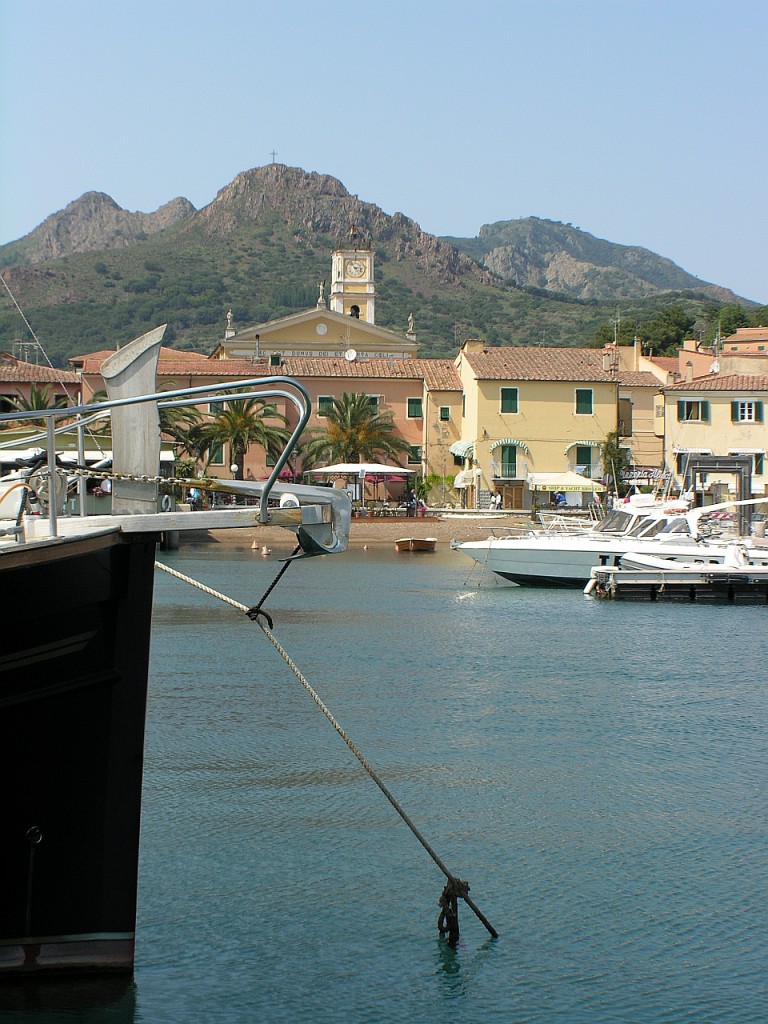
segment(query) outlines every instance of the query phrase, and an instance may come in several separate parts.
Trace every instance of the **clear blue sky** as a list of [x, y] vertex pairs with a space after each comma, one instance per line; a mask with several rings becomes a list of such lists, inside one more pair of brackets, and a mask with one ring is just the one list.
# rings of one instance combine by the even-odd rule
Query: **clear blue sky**
[[757, 301], [768, 302], [768, 160], [766, 51], [768, 4], [763, 0], [335, 0], [235, 0], [199, 1], [0, 0], [0, 195], [0, 244], [20, 237], [88, 190], [104, 191], [125, 209], [149, 212], [180, 194], [200, 209], [240, 172], [272, 161], [334, 175], [353, 193], [391, 213], [402, 211], [430, 233], [474, 236], [484, 223], [532, 215], [567, 222], [610, 241], [648, 247], [696, 275]]

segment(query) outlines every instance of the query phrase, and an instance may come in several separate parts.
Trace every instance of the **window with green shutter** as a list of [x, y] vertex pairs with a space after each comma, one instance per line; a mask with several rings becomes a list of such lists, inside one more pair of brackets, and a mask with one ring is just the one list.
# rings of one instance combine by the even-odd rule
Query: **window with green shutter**
[[745, 401], [737, 400], [731, 402], [731, 418], [732, 422], [754, 423], [763, 423], [763, 401]]
[[423, 414], [422, 411], [422, 397], [417, 398], [407, 398], [407, 418], [421, 418]]
[[575, 463], [577, 471], [587, 477], [591, 477], [592, 473], [592, 466], [593, 450], [591, 446], [579, 445], [575, 447]]
[[518, 413], [518, 387], [501, 387], [500, 394], [501, 413]]
[[583, 415], [591, 415], [593, 412], [593, 389], [576, 389], [576, 414]]
[[333, 402], [334, 400], [332, 396], [318, 396], [317, 415], [320, 417], [326, 417], [333, 412]]
[[450, 407], [446, 406], [440, 406], [439, 411], [439, 419], [444, 422], [450, 420]]
[[503, 445], [501, 448], [501, 477], [506, 478], [515, 478], [517, 475], [517, 468], [516, 464], [517, 454], [517, 445]]
[[677, 415], [678, 421], [701, 422], [708, 422], [710, 417], [710, 403], [706, 401], [679, 400], [677, 403]]

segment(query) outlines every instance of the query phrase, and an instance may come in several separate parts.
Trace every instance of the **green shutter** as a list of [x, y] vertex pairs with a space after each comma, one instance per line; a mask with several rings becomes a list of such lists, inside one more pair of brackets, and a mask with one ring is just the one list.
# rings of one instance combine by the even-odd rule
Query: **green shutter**
[[518, 409], [518, 389], [503, 387], [501, 390], [501, 413], [517, 413]]
[[710, 401], [703, 401], [700, 404], [701, 422], [709, 422], [710, 418]]
[[677, 417], [678, 421], [685, 421], [685, 401], [681, 400], [677, 400]]
[[731, 401], [731, 422], [738, 422], [739, 418], [739, 411], [740, 403], [737, 401]]
[[763, 401], [758, 401], [754, 403], [754, 414], [755, 422], [759, 423], [763, 423], [764, 419], [763, 414]]

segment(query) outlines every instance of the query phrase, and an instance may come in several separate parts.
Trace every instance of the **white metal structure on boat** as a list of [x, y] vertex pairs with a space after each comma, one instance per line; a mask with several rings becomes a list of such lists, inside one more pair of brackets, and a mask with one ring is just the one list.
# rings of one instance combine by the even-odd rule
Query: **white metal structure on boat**
[[[336, 553], [347, 548], [352, 506], [346, 493], [339, 489], [276, 483], [311, 414], [311, 399], [300, 383], [288, 377], [255, 378], [240, 382], [196, 387], [158, 393], [155, 389], [156, 364], [164, 328], [157, 328], [119, 350], [104, 365], [109, 401], [61, 409], [35, 410], [35, 419], [45, 419], [45, 463], [21, 468], [0, 480], [0, 551], [23, 544], [48, 543], [115, 529], [127, 534], [279, 525], [295, 533], [305, 555]], [[158, 409], [207, 404], [212, 396], [236, 391], [238, 398], [282, 398], [292, 404], [299, 414], [297, 425], [267, 481], [186, 480], [187, 486], [201, 486], [236, 497], [258, 499], [258, 504], [225, 507], [208, 511], [160, 511], [158, 499], [160, 444]], [[90, 423], [108, 413], [113, 417], [114, 483], [111, 515], [86, 516], [84, 499], [80, 503], [81, 515], [62, 516], [63, 496], [78, 480], [82, 499], [85, 491], [85, 475], [67, 477], [56, 456], [56, 435], [67, 430], [78, 431], [80, 452], [83, 448], [83, 432]], [[29, 413], [0, 414], [0, 422], [13, 423], [29, 418]], [[69, 426], [55, 426], [61, 418], [70, 421]], [[296, 500], [279, 501], [287, 493]], [[56, 500], [50, 500], [53, 480]]]
[[[489, 537], [483, 540], [454, 544], [454, 548], [508, 582], [519, 585], [565, 587], [586, 585], [593, 567], [619, 567], [622, 556], [629, 551], [638, 551], [683, 562], [699, 559], [716, 564], [724, 560], [725, 544], [717, 538], [702, 538], [701, 519], [740, 503], [731, 502], [684, 512], [674, 503], [648, 504], [628, 503], [624, 508], [611, 511], [595, 528], [579, 533], [533, 533], [523, 536]], [[747, 552], [751, 564], [768, 565], [768, 550], [755, 544], [747, 544]]]

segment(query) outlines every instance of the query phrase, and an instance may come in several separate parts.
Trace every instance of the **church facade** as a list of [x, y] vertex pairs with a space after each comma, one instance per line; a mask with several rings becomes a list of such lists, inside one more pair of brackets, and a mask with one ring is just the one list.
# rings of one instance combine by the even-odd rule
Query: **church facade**
[[237, 330], [229, 314], [224, 339], [218, 343], [212, 355], [214, 359], [254, 359], [268, 357], [271, 365], [278, 366], [285, 357], [342, 357], [352, 362], [374, 358], [397, 359], [416, 357], [417, 346], [413, 317], [409, 316], [406, 330], [404, 334], [375, 325], [375, 254], [369, 239], [353, 227], [333, 251], [329, 297], [325, 293], [325, 282], [319, 283], [319, 296], [315, 307], [296, 314]]

